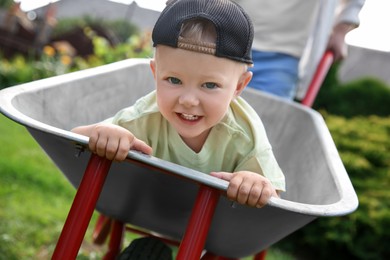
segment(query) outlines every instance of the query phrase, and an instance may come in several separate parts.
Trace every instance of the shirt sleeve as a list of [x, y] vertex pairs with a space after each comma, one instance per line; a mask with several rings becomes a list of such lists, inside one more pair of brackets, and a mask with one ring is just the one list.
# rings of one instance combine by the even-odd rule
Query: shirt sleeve
[[358, 26], [360, 23], [359, 14], [365, 2], [365, 0], [344, 0], [340, 1], [340, 4], [336, 13], [336, 23], [348, 23], [353, 24]]

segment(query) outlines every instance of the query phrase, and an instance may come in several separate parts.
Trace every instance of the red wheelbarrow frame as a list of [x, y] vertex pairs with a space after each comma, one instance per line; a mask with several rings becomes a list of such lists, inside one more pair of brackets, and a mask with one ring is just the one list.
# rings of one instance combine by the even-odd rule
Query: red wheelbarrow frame
[[[55, 249], [53, 255], [52, 259], [75, 259], [85, 235], [87, 229], [112, 162], [96, 155], [92, 155], [88, 164], [72, 205]], [[200, 259], [204, 247], [215, 209], [222, 192], [217, 189], [199, 183], [199, 189], [183, 239], [179, 244], [178, 254], [176, 259], [182, 260]], [[329, 69], [333, 62], [333, 54], [329, 51], [325, 53], [320, 62], [316, 72], [305, 96], [301, 103], [306, 106], [311, 107], [317, 95], [323, 81]], [[105, 260], [114, 259], [120, 253], [123, 240], [123, 236], [126, 229], [125, 224], [117, 220], [113, 220], [111, 225], [111, 232], [108, 251], [104, 257]], [[95, 236], [99, 236], [103, 224], [104, 218], [102, 215], [98, 221]], [[267, 252], [263, 251], [253, 257], [255, 260], [264, 259]], [[220, 257], [211, 254], [207, 254], [201, 259], [225, 259]]]
[[[101, 191], [112, 162], [104, 158], [99, 157], [96, 155], [92, 155], [79, 187], [55, 249], [52, 259], [75, 259], [84, 237]], [[180, 244], [177, 259], [200, 259], [201, 254], [204, 246], [215, 208], [222, 191], [204, 185], [200, 185], [199, 190], [185, 234]], [[114, 222], [109, 245], [109, 250], [103, 259], [113, 259], [120, 253], [123, 234], [125, 230], [125, 224], [115, 220]]]

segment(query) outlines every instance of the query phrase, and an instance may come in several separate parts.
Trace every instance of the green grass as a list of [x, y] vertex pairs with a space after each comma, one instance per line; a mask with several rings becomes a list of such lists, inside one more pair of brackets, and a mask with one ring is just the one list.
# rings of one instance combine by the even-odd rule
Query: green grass
[[[50, 160], [24, 127], [12, 121], [0, 114], [0, 259], [14, 260], [25, 259], [50, 259], [72, 202], [75, 194], [75, 190], [62, 174]], [[91, 237], [94, 221], [92, 221], [86, 235], [85, 240], [77, 258], [81, 260], [86, 259], [100, 259], [105, 248], [96, 247], [91, 244]], [[267, 253], [267, 260], [292, 260], [292, 257], [272, 247]], [[134, 236], [126, 233], [125, 245], [129, 243]], [[173, 249], [175, 254], [177, 249]], [[97, 212], [93, 217], [96, 218]]]
[[24, 128], [1, 115], [0, 117], [0, 184], [0, 256], [4, 259], [49, 259], [48, 254], [52, 252], [61, 230], [72, 200], [75, 191]]

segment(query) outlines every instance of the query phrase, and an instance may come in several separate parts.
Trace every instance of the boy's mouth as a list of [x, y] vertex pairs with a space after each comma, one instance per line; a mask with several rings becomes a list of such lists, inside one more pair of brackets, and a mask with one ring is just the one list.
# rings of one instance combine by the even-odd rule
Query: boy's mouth
[[196, 115], [184, 114], [186, 113], [181, 113], [178, 115], [182, 118], [186, 120], [193, 121], [200, 119], [198, 118], [200, 117]]

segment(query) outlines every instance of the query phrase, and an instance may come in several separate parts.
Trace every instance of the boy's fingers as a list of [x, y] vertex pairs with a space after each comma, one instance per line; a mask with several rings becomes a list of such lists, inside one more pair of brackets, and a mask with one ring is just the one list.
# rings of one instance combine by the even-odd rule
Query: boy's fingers
[[273, 193], [273, 188], [268, 185], [266, 186], [264, 186], [262, 190], [261, 195], [256, 206], [258, 208], [260, 208], [266, 205], [268, 202]]
[[119, 144], [117, 144], [117, 146], [114, 159], [116, 160], [114, 161], [121, 161], [125, 160], [130, 149], [130, 143], [128, 142], [123, 141], [123, 139], [121, 139], [119, 140]]
[[152, 153], [152, 148], [144, 142], [136, 138], [134, 138], [131, 148], [132, 150], [136, 150], [141, 152], [145, 154], [151, 155]]
[[249, 201], [248, 201], [251, 191], [252, 187], [250, 185], [243, 183], [239, 186], [237, 197], [237, 201], [241, 204], [248, 204], [249, 206]]
[[210, 175], [211, 175], [218, 178], [228, 181], [230, 181], [233, 177], [233, 173], [223, 172], [211, 172]]
[[261, 196], [256, 206], [257, 208], [261, 208], [265, 206], [268, 202], [270, 197], [266, 196]]
[[92, 134], [89, 138], [89, 148], [92, 152], [96, 152], [96, 145], [97, 141], [98, 137], [97, 139], [97, 134]]
[[109, 137], [105, 146], [106, 146], [105, 157], [110, 160], [118, 159], [119, 150], [120, 150], [119, 140], [115, 136], [113, 137]]
[[248, 198], [244, 198], [245, 196], [245, 192], [241, 194], [239, 192], [240, 187], [242, 183], [242, 179], [241, 176], [233, 173], [225, 172], [212, 172], [211, 175], [229, 182], [229, 185], [227, 190], [227, 194], [226, 194], [229, 199], [234, 200], [240, 203], [241, 203]]
[[107, 145], [108, 141], [106, 137], [100, 137], [100, 135], [96, 142], [95, 149], [96, 154], [100, 156], [101, 157], [106, 157], [106, 153]]
[[258, 185], [253, 185], [251, 189], [250, 193], [248, 197], [248, 201], [247, 203], [248, 205], [253, 207], [257, 206], [258, 201], [261, 196], [262, 192], [262, 187], [256, 186]]

